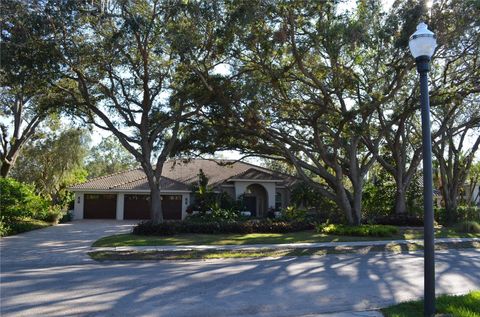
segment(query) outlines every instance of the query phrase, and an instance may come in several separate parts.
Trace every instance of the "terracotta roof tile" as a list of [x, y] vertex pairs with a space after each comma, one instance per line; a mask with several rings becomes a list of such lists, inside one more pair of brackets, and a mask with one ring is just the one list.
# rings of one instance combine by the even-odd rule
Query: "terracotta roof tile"
[[[289, 185], [296, 181], [295, 177], [279, 173], [257, 166], [247, 163], [229, 160], [217, 160], [197, 159], [187, 160], [178, 159], [167, 161], [163, 166], [161, 186], [163, 190], [190, 190], [191, 186], [196, 184], [200, 168], [209, 179], [209, 186], [216, 187], [232, 178], [236, 178], [260, 180], [264, 179], [269, 180], [276, 180], [280, 179], [284, 180], [283, 185]], [[145, 174], [142, 169], [138, 168], [90, 180], [84, 183], [73, 186], [69, 189], [76, 190], [145, 190], [149, 189]]]

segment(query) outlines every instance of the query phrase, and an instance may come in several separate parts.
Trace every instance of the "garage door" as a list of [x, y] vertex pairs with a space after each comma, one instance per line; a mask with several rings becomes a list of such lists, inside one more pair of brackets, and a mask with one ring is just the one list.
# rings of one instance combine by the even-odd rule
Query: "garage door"
[[85, 194], [84, 199], [84, 218], [89, 219], [116, 219], [116, 194]]
[[163, 215], [165, 220], [181, 220], [182, 211], [182, 196], [180, 195], [162, 195], [162, 207]]
[[129, 220], [150, 219], [150, 195], [125, 195], [124, 206], [124, 219]]
[[[124, 208], [124, 219], [129, 220], [146, 219], [150, 219], [150, 195], [125, 195]], [[162, 195], [162, 207], [163, 215], [165, 220], [181, 220], [182, 200], [182, 195]]]

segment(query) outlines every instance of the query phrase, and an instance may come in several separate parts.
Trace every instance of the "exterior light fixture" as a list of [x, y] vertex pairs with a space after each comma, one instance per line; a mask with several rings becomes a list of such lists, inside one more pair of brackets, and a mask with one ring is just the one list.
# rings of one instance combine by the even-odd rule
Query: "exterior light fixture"
[[436, 36], [428, 29], [426, 24], [422, 22], [418, 24], [416, 32], [410, 37], [409, 46], [411, 52], [416, 61], [417, 70], [420, 76], [421, 111], [422, 125], [423, 168], [424, 222], [424, 316], [435, 316], [435, 269], [434, 240], [433, 188], [432, 165], [432, 152], [430, 122], [430, 112], [428, 82], [428, 73], [430, 69], [429, 63], [437, 45], [436, 40]]

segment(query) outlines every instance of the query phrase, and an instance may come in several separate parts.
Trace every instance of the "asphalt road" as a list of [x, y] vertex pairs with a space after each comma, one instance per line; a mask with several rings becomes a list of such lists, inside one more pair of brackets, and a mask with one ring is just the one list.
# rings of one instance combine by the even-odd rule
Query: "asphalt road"
[[[421, 253], [405, 254], [329, 255], [320, 257], [306, 257], [253, 260], [249, 259], [167, 262], [120, 262], [99, 263], [89, 260], [83, 256], [88, 239], [72, 239], [78, 243], [72, 252], [75, 256], [69, 255], [67, 244], [49, 253], [47, 248], [42, 251], [43, 256], [30, 256], [30, 260], [25, 260], [21, 250], [15, 254], [12, 248], [16, 245], [2, 240], [2, 258], [0, 294], [1, 316], [279, 316], [302, 316], [319, 313], [374, 309], [404, 300], [421, 297], [423, 293], [423, 259]], [[437, 293], [464, 293], [474, 289], [480, 289], [480, 250], [450, 250], [437, 253]], [[57, 237], [53, 229], [49, 239]], [[28, 239], [22, 238], [24, 244], [28, 243]], [[78, 231], [78, 225], [70, 228]], [[60, 260], [62, 252], [66, 255]]]

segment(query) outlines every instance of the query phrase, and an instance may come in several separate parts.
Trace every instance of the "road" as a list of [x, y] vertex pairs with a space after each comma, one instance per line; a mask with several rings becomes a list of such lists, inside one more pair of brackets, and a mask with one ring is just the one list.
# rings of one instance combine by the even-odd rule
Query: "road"
[[[57, 252], [42, 252], [43, 256], [24, 260], [21, 251], [15, 256], [11, 245], [2, 240], [2, 265], [0, 294], [1, 316], [213, 316], [274, 316], [283, 317], [355, 310], [359, 311], [378, 308], [397, 302], [422, 296], [423, 275], [423, 259], [421, 253], [405, 254], [376, 253], [363, 255], [351, 254], [328, 255], [319, 257], [298, 257], [259, 259], [211, 260], [205, 261], [114, 262], [99, 263], [86, 259], [80, 246], [71, 252], [76, 256], [70, 256], [65, 245]], [[444, 250], [437, 253], [437, 293], [464, 293], [474, 289], [480, 289], [480, 250]], [[60, 262], [62, 251], [66, 255]], [[89, 244], [86, 238], [82, 245]], [[56, 236], [54, 230], [50, 237]]]

